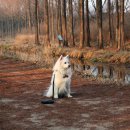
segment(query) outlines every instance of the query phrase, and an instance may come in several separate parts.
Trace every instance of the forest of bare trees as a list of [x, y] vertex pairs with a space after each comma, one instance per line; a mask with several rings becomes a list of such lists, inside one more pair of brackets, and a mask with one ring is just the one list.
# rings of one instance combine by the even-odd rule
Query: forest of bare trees
[[116, 48], [120, 50], [124, 50], [126, 41], [130, 40], [130, 21], [129, 23], [130, 15], [130, 8], [129, 10], [130, 5], [129, 0], [0, 0], [0, 38], [13, 37], [19, 34], [35, 34], [35, 42], [38, 46], [41, 44], [38, 36], [43, 36], [46, 44], [50, 45], [53, 44], [58, 43], [58, 35], [61, 35], [63, 39], [63, 46], [70, 47], [77, 47], [81, 48], [88, 47], [96, 47], [100, 49], [107, 47]]

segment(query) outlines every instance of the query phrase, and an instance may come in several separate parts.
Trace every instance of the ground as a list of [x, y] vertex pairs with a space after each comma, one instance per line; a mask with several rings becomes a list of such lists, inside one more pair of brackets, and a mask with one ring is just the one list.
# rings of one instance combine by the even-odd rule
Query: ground
[[56, 100], [54, 104], [48, 105], [41, 104], [41, 101], [47, 98], [43, 94], [49, 85], [51, 77], [51, 71], [37, 66], [34, 64], [29, 63], [11, 59], [0, 58], [0, 130], [130, 130], [130, 86], [118, 86], [115, 84], [102, 84], [94, 79], [84, 79], [79, 76], [74, 74], [72, 81], [72, 92], [73, 98], [64, 98]]

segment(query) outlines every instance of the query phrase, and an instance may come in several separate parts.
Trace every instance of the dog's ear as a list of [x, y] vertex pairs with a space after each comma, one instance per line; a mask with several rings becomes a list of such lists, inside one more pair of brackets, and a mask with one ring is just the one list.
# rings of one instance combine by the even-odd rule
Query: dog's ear
[[69, 59], [69, 55], [68, 55], [65, 57]]
[[61, 55], [59, 59], [60, 60], [62, 60], [63, 59], [63, 55]]

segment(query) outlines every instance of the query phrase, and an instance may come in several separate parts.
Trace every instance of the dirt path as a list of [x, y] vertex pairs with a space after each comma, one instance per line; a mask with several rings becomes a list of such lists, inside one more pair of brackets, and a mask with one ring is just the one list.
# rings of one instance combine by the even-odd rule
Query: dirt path
[[11, 59], [4, 59], [0, 58], [0, 130], [130, 130], [130, 86], [117, 86], [114, 84], [102, 84], [94, 80], [82, 79], [77, 76], [73, 76], [72, 85], [73, 98], [67, 98], [59, 99], [52, 105], [44, 105], [40, 103], [42, 99], [44, 99], [43, 93], [49, 85], [51, 76], [51, 71], [36, 67], [34, 64], [26, 63], [19, 61], [15, 61]]

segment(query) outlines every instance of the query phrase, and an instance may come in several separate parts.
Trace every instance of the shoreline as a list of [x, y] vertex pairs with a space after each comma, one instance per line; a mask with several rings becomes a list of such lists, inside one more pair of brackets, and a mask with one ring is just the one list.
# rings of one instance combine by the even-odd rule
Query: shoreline
[[47, 57], [46, 58], [59, 56], [62, 55], [68, 55], [72, 58], [83, 60], [95, 63], [102, 63], [119, 64], [129, 64], [130, 62], [130, 51], [121, 51], [105, 49], [100, 50], [93, 48], [77, 49], [79, 48], [70, 48], [52, 47], [47, 47], [42, 45], [38, 46], [37, 46], [33, 44], [0, 44], [0, 56], [5, 56], [16, 57], [22, 60], [27, 61], [38, 62], [42, 61], [43, 56]]

